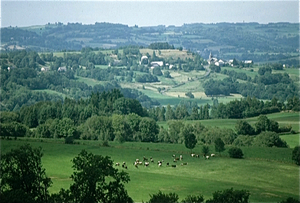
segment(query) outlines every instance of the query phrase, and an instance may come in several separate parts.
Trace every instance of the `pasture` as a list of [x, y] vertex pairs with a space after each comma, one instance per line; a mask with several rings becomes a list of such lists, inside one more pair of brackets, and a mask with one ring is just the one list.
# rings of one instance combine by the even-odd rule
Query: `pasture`
[[[48, 139], [35, 139], [23, 138], [19, 140], [1, 140], [1, 153], [3, 154], [11, 149], [26, 143], [30, 143], [34, 147], [42, 146], [44, 155], [41, 161], [46, 170], [47, 176], [52, 178], [53, 184], [49, 192], [57, 192], [62, 188], [68, 188], [71, 182], [70, 175], [73, 173], [71, 160], [83, 149], [93, 153], [110, 156], [114, 162], [126, 162], [128, 167], [127, 171], [131, 180], [125, 186], [129, 194], [135, 202], [149, 201], [149, 194], [155, 193], [159, 190], [166, 193], [173, 192], [177, 193], [181, 199], [192, 194], [203, 194], [206, 199], [212, 197], [212, 193], [217, 190], [224, 190], [232, 187], [235, 189], [245, 189], [250, 191], [250, 202], [278, 202], [289, 197], [299, 198], [299, 167], [291, 162], [291, 153], [292, 149], [288, 148], [284, 149], [274, 148], [242, 148], [245, 155], [243, 159], [232, 159], [227, 156], [228, 145], [225, 152], [220, 155], [216, 153], [217, 156], [206, 160], [203, 157], [197, 158], [190, 156], [190, 150], [186, 149], [184, 145], [180, 144], [146, 143], [131, 143], [129, 142], [121, 144], [114, 142], [109, 143], [110, 147], [102, 147], [101, 141], [82, 141], [77, 145], [64, 145], [62, 140]], [[148, 158], [153, 157], [155, 163], [150, 163], [150, 166], [146, 167], [142, 165], [137, 168], [133, 166], [134, 161], [138, 158], [142, 160], [144, 156]], [[183, 155], [183, 161], [173, 162], [172, 154]], [[194, 153], [201, 154], [201, 146], [197, 145], [193, 151]], [[167, 161], [171, 164], [176, 164], [176, 168], [166, 166]], [[163, 165], [158, 167], [157, 160], [164, 160]], [[214, 146], [210, 146], [210, 152], [214, 154]], [[180, 166], [183, 162], [189, 163], [186, 166]], [[123, 170], [120, 165], [118, 169]]]

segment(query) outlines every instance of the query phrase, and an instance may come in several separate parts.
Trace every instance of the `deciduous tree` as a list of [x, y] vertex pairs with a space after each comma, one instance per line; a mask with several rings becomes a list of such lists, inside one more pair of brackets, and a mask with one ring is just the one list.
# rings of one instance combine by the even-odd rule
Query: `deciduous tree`
[[41, 148], [33, 148], [28, 144], [22, 146], [18, 149], [14, 149], [7, 153], [1, 156], [1, 164], [0, 168], [1, 174], [1, 202], [26, 202], [30, 203], [39, 202], [48, 202], [50, 196], [48, 190], [52, 183], [51, 179], [46, 176], [45, 170], [42, 166], [41, 158], [43, 156]]
[[215, 151], [219, 152], [219, 154], [223, 151], [225, 150], [225, 146], [224, 148], [225, 145], [221, 138], [217, 138], [215, 141]]
[[194, 149], [197, 143], [197, 141], [196, 137], [194, 133], [193, 126], [191, 124], [187, 124], [183, 127], [185, 128], [182, 128], [181, 133], [184, 138], [184, 143], [186, 147], [187, 148], [191, 150], [192, 153], [192, 149]]
[[113, 162], [108, 156], [95, 155], [84, 150], [83, 150], [72, 160], [73, 164], [73, 169], [75, 170], [71, 176], [71, 178], [74, 182], [68, 190], [61, 189], [60, 193], [53, 195], [53, 202], [73, 202], [84, 203], [88, 202], [90, 203], [107, 202], [118, 203], [116, 202], [132, 203], [133, 201], [125, 189], [124, 183], [128, 183], [130, 179], [127, 173], [123, 171], [119, 172], [118, 169], [113, 168]]

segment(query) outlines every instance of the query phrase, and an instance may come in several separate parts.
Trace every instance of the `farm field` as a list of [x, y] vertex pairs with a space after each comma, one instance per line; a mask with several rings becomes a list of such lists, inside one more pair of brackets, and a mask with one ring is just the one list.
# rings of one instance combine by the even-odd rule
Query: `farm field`
[[[181, 199], [191, 194], [203, 194], [206, 199], [211, 198], [214, 191], [228, 189], [232, 187], [235, 189], [245, 189], [250, 191], [250, 202], [278, 202], [288, 197], [299, 198], [299, 167], [291, 162], [291, 148], [242, 148], [245, 155], [243, 159], [234, 159], [228, 158], [227, 154], [228, 146], [222, 154], [208, 160], [202, 158], [194, 158], [189, 155], [190, 151], [186, 149], [184, 145], [180, 144], [144, 143], [132, 143], [128, 142], [121, 144], [114, 142], [110, 142], [110, 147], [101, 147], [101, 142], [97, 141], [80, 141], [80, 145], [64, 145], [62, 140], [46, 139], [42, 142], [38, 139], [23, 138], [20, 140], [1, 140], [1, 153], [5, 153], [11, 149], [26, 143], [30, 143], [34, 147], [42, 147], [44, 155], [42, 159], [43, 166], [45, 167], [47, 176], [52, 178], [53, 184], [49, 192], [58, 192], [60, 188], [68, 188], [71, 182], [69, 177], [73, 173], [71, 160], [83, 149], [93, 153], [111, 157], [114, 162], [126, 162], [128, 166], [128, 171], [131, 181], [124, 185], [135, 202], [149, 201], [149, 194], [155, 193], [159, 190], [166, 193], [173, 192], [177, 193]], [[136, 158], [142, 159], [144, 157], [152, 157], [155, 161], [164, 159], [164, 163], [162, 167], [158, 167], [157, 164], [153, 164], [148, 167], [141, 166], [137, 169], [132, 164]], [[177, 168], [167, 167], [165, 163], [169, 162], [173, 164], [172, 154], [183, 155], [183, 161], [189, 164], [185, 166], [180, 166], [180, 162], [176, 164]], [[197, 144], [193, 152], [201, 154], [201, 146]], [[214, 146], [210, 146], [210, 152], [214, 154]]]

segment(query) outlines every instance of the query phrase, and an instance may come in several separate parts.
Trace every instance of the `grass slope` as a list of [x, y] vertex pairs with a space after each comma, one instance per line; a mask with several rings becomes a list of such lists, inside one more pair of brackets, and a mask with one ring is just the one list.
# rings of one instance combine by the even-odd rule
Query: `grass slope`
[[[53, 185], [50, 189], [51, 192], [58, 192], [60, 188], [68, 188], [71, 183], [70, 176], [73, 173], [71, 160], [83, 149], [95, 154], [108, 155], [116, 162], [126, 162], [128, 166], [128, 170], [131, 180], [125, 187], [135, 202], [149, 201], [149, 194], [155, 193], [159, 190], [166, 193], [173, 192], [177, 193], [181, 200], [190, 194], [203, 194], [206, 199], [211, 198], [213, 191], [227, 189], [232, 187], [235, 189], [247, 189], [251, 192], [250, 202], [278, 202], [289, 197], [299, 198], [299, 167], [291, 163], [290, 158], [292, 149], [262, 148], [243, 148], [245, 159], [232, 159], [227, 157], [225, 152], [220, 156], [207, 160], [200, 158], [192, 158], [184, 145], [178, 144], [146, 143], [110, 143], [111, 147], [100, 147], [101, 142], [95, 141], [81, 141], [81, 145], [68, 145], [62, 144], [62, 141], [52, 140], [45, 140], [42, 142], [32, 139], [25, 139], [14, 141], [1, 140], [1, 152], [4, 153], [15, 147], [28, 143], [35, 147], [42, 146], [44, 154], [42, 159], [43, 165], [46, 169], [47, 175], [52, 178]], [[188, 166], [181, 166], [179, 161], [176, 168], [168, 167], [164, 164], [159, 168], [155, 163], [146, 168], [141, 165], [137, 170], [132, 164], [136, 158], [142, 159], [143, 155], [149, 158], [151, 155], [156, 162], [163, 159], [173, 164], [172, 154], [182, 154]], [[202, 147], [198, 145], [193, 151], [200, 154]], [[214, 153], [214, 147], [210, 145], [210, 151]]]

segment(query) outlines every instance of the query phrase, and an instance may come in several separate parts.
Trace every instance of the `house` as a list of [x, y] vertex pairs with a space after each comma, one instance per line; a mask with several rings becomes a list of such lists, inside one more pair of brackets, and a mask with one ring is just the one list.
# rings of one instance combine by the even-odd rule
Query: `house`
[[12, 67], [8, 67], [7, 70], [9, 71], [16, 68], [15, 66], [10, 66]]
[[251, 60], [245, 60], [244, 63], [247, 64], [252, 64], [254, 62]]
[[222, 66], [226, 63], [224, 61], [220, 59], [221, 60], [219, 60], [216, 62], [215, 63], [216, 66]]
[[63, 72], [67, 71], [66, 66], [62, 66], [64, 67], [59, 67], [58, 70], [58, 72]]
[[50, 67], [42, 67], [41, 70], [42, 72], [46, 72], [50, 70]]
[[164, 65], [163, 61], [155, 61], [151, 62], [151, 69], [154, 69], [156, 67], [162, 67]]

